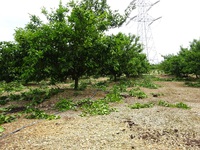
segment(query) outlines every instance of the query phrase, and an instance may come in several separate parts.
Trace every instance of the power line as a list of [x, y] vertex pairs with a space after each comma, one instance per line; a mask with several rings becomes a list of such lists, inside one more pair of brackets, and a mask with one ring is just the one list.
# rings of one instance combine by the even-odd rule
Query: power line
[[150, 63], [158, 63], [158, 55], [155, 46], [152, 33], [151, 26], [154, 22], [162, 18], [160, 17], [159, 17], [155, 19], [149, 15], [149, 12], [152, 8], [154, 6], [161, 1], [157, 1], [153, 3], [152, 3], [148, 0], [136, 0], [136, 7], [138, 11], [138, 14], [130, 19], [127, 24], [127, 25], [132, 21], [138, 22], [137, 23], [137, 34], [140, 38], [140, 41], [143, 45], [143, 52], [147, 55], [147, 59], [148, 59]]

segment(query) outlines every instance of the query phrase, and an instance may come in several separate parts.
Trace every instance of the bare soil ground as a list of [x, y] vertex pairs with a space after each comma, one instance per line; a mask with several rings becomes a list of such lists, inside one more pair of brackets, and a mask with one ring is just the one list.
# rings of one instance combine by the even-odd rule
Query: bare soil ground
[[[111, 106], [117, 108], [118, 112], [114, 112], [109, 115], [100, 116], [80, 117], [80, 111], [70, 111], [59, 113], [61, 119], [49, 121], [43, 120], [34, 120], [20, 119], [14, 122], [2, 125], [6, 130], [0, 138], [0, 149], [5, 150], [19, 150], [23, 149], [32, 150], [90, 150], [129, 150], [133, 149], [138, 150], [196, 150], [200, 149], [200, 88], [186, 87], [183, 82], [157, 82], [161, 87], [157, 89], [153, 89], [141, 88], [149, 97], [145, 99], [139, 99], [131, 97], [124, 98], [124, 102], [118, 103], [112, 103]], [[191, 110], [186, 110], [178, 108], [172, 108], [157, 106], [151, 108], [137, 109], [131, 109], [127, 106], [136, 102], [141, 102], [158, 101], [163, 100], [172, 103], [183, 102], [190, 106]], [[61, 97], [65, 97], [70, 94], [70, 90], [55, 96], [47, 102], [41, 105], [45, 110], [54, 105], [55, 102]], [[93, 91], [82, 91], [82, 97], [86, 97], [89, 95], [93, 95]], [[93, 98], [100, 98], [105, 96], [105, 93], [101, 92], [97, 92]], [[161, 96], [153, 97], [151, 93], [161, 93]]]

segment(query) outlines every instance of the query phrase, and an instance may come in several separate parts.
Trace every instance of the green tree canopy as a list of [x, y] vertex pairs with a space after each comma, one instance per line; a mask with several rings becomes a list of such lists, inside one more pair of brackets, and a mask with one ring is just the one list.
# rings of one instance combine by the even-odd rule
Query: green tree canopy
[[200, 40], [193, 40], [190, 44], [189, 48], [183, 48], [182, 46], [180, 52], [176, 55], [172, 55], [166, 56], [165, 55], [164, 60], [161, 64], [161, 67], [165, 72], [170, 74], [175, 75], [178, 77], [189, 76], [187, 75], [192, 74], [196, 75], [197, 78], [199, 78], [200, 72]]
[[46, 78], [50, 78], [53, 81], [62, 81], [69, 77], [75, 80], [75, 88], [78, 88], [78, 81], [81, 76], [90, 74], [96, 72], [97, 68], [99, 65], [96, 59], [100, 55], [100, 50], [97, 46], [105, 32], [110, 29], [121, 26], [125, 22], [134, 6], [132, 2], [126, 10], [124, 15], [120, 15], [117, 11], [112, 11], [108, 5], [106, 0], [89, 0], [75, 1], [71, 0], [65, 7], [60, 1], [59, 7], [55, 10], [52, 9], [49, 13], [45, 8], [41, 11], [46, 17], [47, 22], [44, 23], [40, 18], [34, 15], [31, 15], [30, 22], [23, 28], [18, 28], [15, 33], [15, 39], [19, 46], [24, 57], [21, 78], [25, 79], [27, 82], [32, 80], [39, 81]]

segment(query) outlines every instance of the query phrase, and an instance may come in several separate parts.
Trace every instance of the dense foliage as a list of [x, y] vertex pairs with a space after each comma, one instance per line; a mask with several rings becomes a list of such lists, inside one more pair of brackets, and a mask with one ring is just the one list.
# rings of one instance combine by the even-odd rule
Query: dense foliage
[[72, 0], [66, 5], [60, 3], [57, 9], [53, 9], [49, 13], [45, 8], [42, 9], [42, 13], [46, 18], [45, 22], [35, 15], [30, 15], [30, 21], [26, 24], [24, 28], [17, 28], [15, 31], [15, 43], [9, 42], [0, 42], [0, 67], [1, 75], [0, 80], [8, 82], [15, 80], [21, 80], [26, 82], [35, 81], [40, 81], [46, 79], [50, 79], [52, 83], [59, 81], [64, 81], [68, 78], [72, 78], [75, 82], [74, 87], [77, 90], [79, 78], [83, 76], [98, 75], [113, 75], [115, 80], [117, 76], [124, 74], [127, 76], [137, 76], [147, 72], [149, 65], [145, 55], [141, 54], [142, 48], [138, 41], [138, 37], [131, 35], [127, 35], [120, 33], [116, 35], [107, 35], [105, 34], [109, 29], [121, 26], [127, 19], [135, 5], [132, 2], [127, 8], [124, 15], [119, 14], [118, 11], [112, 11], [108, 5], [106, 0], [84, 0], [77, 2]]
[[165, 72], [178, 77], [186, 77], [190, 74], [192, 74], [196, 76], [198, 79], [200, 76], [200, 40], [193, 40], [190, 44], [189, 48], [181, 48], [180, 52], [176, 55], [169, 55], [164, 57], [164, 61], [160, 64], [161, 67]]

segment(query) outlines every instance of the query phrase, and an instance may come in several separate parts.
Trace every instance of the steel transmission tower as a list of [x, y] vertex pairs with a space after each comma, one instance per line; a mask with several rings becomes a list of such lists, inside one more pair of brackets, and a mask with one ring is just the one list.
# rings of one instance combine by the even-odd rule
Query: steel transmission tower
[[140, 38], [140, 42], [144, 45], [143, 46], [144, 51], [142, 51], [147, 55], [147, 59], [148, 59], [150, 63], [157, 63], [158, 61], [157, 51], [156, 51], [153, 38], [152, 33], [151, 27], [152, 23], [161, 18], [161, 17], [155, 19], [150, 16], [149, 13], [150, 9], [160, 1], [156, 1], [155, 3], [152, 3], [148, 0], [136, 0], [136, 7], [138, 11], [138, 14], [130, 19], [128, 23], [126, 24], [128, 24], [133, 20], [137, 22], [137, 34]]

